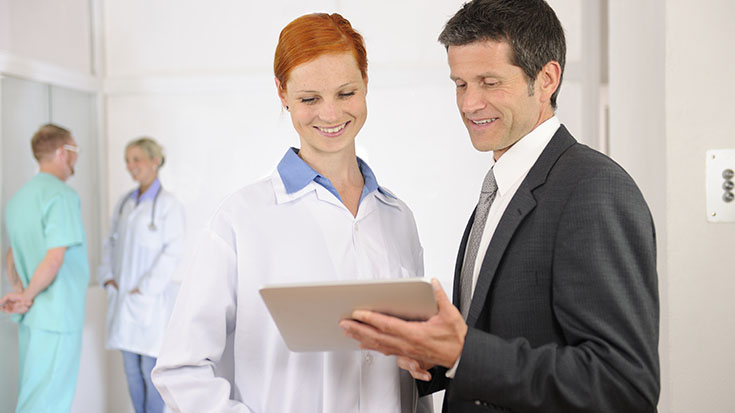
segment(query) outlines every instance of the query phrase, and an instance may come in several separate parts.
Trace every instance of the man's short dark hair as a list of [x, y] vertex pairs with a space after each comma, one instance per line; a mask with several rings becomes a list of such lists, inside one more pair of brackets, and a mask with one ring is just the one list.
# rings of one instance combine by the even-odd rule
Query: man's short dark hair
[[[532, 85], [542, 67], [551, 61], [557, 61], [561, 67], [563, 76], [565, 62], [566, 48], [564, 32], [561, 24], [552, 8], [543, 0], [474, 0], [467, 3], [448, 21], [438, 39], [445, 47], [466, 45], [474, 42], [491, 40], [496, 42], [505, 41], [511, 46], [512, 56], [509, 56], [511, 63], [521, 68]], [[560, 77], [558, 87], [551, 97], [552, 108], [556, 108], [556, 99], [563, 79]]]
[[59, 148], [71, 140], [71, 134], [68, 130], [56, 125], [50, 123], [43, 126], [32, 136], [31, 145], [34, 157], [40, 162], [43, 158], [51, 154]]

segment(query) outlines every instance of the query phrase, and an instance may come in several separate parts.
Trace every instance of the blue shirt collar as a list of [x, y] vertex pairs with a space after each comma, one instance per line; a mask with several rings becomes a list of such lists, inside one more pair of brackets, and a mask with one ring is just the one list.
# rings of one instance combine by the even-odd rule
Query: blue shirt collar
[[132, 192], [129, 197], [131, 199], [137, 200], [137, 204], [138, 203], [148, 200], [153, 200], [161, 189], [162, 186], [158, 178], [156, 178], [149, 188], [141, 195], [138, 200], [138, 196], [140, 188], [137, 189]]
[[[277, 167], [278, 172], [283, 182], [287, 193], [290, 194], [299, 191], [312, 181], [314, 181], [322, 186], [341, 200], [339, 195], [335, 188], [328, 178], [322, 176], [312, 168], [302, 159], [298, 155], [298, 149], [294, 148], [289, 148], [279, 163]], [[367, 164], [357, 156], [357, 161], [364, 180], [364, 185], [360, 201], [373, 191], [381, 189], [373, 172]], [[389, 192], [380, 190], [380, 192], [394, 198]]]

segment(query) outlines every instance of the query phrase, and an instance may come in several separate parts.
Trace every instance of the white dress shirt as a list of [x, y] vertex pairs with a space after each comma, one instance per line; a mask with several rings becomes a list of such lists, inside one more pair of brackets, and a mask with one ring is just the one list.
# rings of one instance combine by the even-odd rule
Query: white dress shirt
[[[267, 284], [363, 279], [423, 277], [423, 254], [412, 213], [404, 203], [382, 188], [371, 192], [362, 199], [356, 218], [326, 187], [312, 181], [296, 192], [288, 193], [278, 170], [272, 176], [236, 192], [223, 202], [203, 234], [193, 266], [187, 270], [158, 361], [152, 375], [155, 384], [169, 407], [174, 411], [195, 412], [377, 412], [384, 413], [413, 411], [417, 401], [415, 385], [411, 377], [397, 367], [395, 358], [371, 351], [358, 351], [296, 353], [289, 351], [258, 293], [260, 287]], [[230, 379], [221, 378], [223, 368], [235, 369]], [[235, 360], [231, 363], [220, 363], [223, 357]]]
[[475, 287], [483, 261], [494, 232], [508, 205], [528, 173], [560, 126], [558, 118], [554, 116], [541, 124], [507, 150], [497, 161], [493, 161], [490, 166], [494, 171], [498, 189], [494, 200], [490, 208], [476, 258], [473, 274], [472, 294], [474, 294]]
[[[528, 173], [560, 126], [560, 121], [554, 116], [541, 124], [513, 145], [496, 161], [492, 158], [490, 167], [494, 169], [494, 173], [498, 189], [493, 202], [490, 208], [478, 250], [473, 273], [472, 295], [474, 295], [475, 288], [484, 258], [493, 235], [508, 205]], [[459, 363], [459, 357], [453, 367], [445, 373], [447, 377], [453, 378]]]

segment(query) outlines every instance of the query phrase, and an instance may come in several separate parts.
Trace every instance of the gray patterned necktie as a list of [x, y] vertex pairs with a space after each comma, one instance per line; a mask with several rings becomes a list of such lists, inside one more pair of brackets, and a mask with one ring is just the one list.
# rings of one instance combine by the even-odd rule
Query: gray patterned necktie
[[497, 185], [492, 167], [486, 175], [483, 184], [466, 248], [466, 252], [460, 275], [460, 309], [464, 318], [467, 319], [472, 296], [474, 267], [489, 211], [497, 191]]

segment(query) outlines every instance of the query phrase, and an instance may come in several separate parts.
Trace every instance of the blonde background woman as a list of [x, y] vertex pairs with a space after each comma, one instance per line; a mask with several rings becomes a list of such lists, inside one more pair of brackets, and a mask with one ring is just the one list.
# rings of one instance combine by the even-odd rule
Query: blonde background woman
[[157, 174], [165, 161], [162, 147], [153, 139], [145, 137], [131, 141], [126, 147], [125, 158], [127, 169], [139, 186], [121, 197], [114, 207], [110, 228], [99, 273], [99, 282], [108, 292], [108, 310], [106, 322], [106, 348], [121, 350], [129, 391], [136, 413], [151, 413], [163, 411], [164, 405], [160, 395], [151, 382], [150, 374], [156, 362], [161, 346], [163, 336], [177, 293], [177, 285], [170, 280], [183, 250], [184, 220], [184, 211], [180, 202], [162, 186]]

